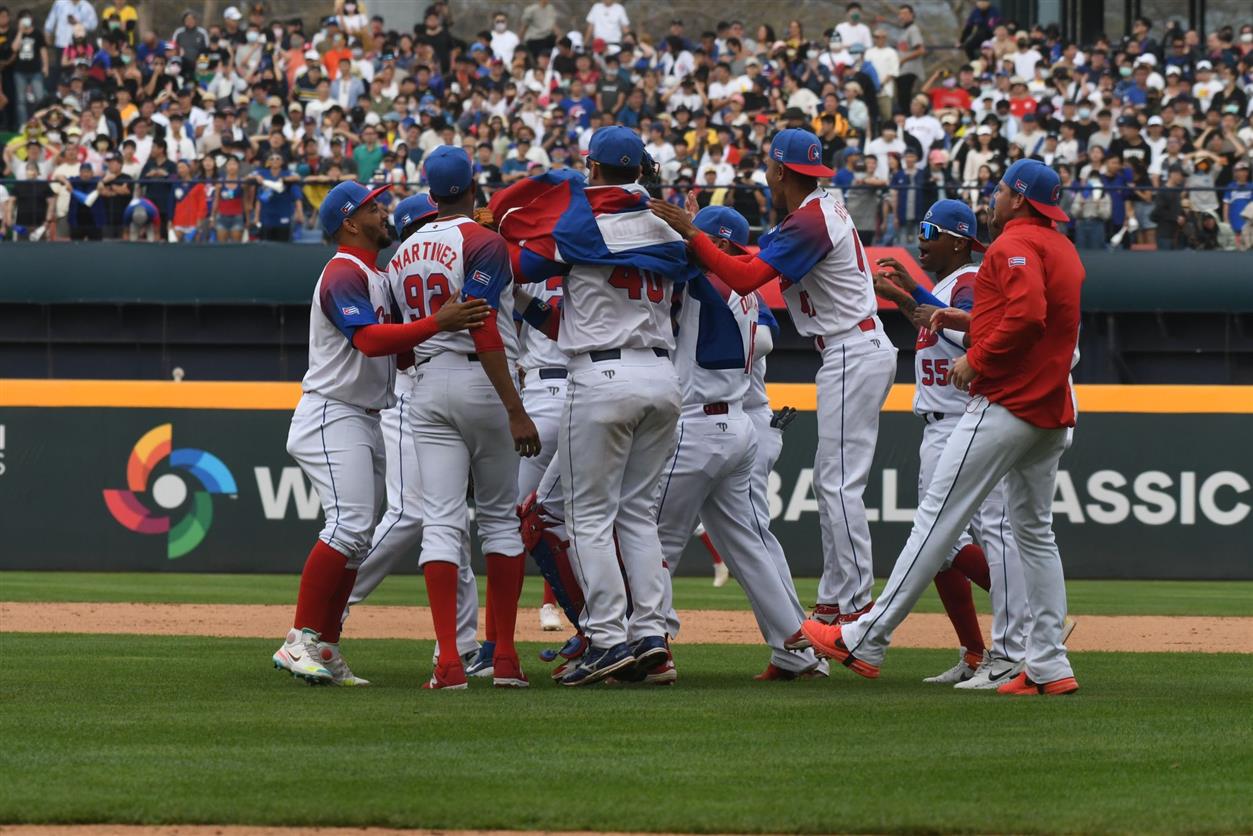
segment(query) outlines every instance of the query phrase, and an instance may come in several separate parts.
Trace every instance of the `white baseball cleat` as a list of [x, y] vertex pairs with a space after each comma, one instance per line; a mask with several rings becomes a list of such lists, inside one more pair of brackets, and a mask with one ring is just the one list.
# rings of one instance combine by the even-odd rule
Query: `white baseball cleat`
[[290, 629], [283, 644], [273, 655], [274, 668], [289, 672], [293, 677], [304, 680], [310, 684], [330, 684], [333, 680], [333, 674], [322, 664], [318, 646], [319, 634], [311, 630], [298, 630]]
[[932, 677], [924, 678], [923, 683], [942, 684], [954, 684], [961, 683], [975, 676], [977, 668], [971, 665], [968, 652], [965, 647], [959, 647], [959, 660], [956, 665], [942, 673]]
[[354, 674], [342, 656], [338, 643], [319, 642], [317, 644], [317, 652], [324, 667], [331, 672], [334, 684], [345, 687], [360, 687], [370, 685], [369, 681]]
[[714, 572], [713, 586], [719, 588], [725, 585], [729, 579], [729, 569], [723, 560], [713, 564]]
[[1025, 664], [1021, 662], [1016, 663], [1004, 658], [994, 656], [989, 653], [973, 676], [954, 685], [954, 689], [973, 690], [994, 690], [1011, 680], [1024, 670]]
[[562, 625], [559, 611], [555, 605], [550, 603], [544, 603], [540, 609], [539, 614], [540, 625], [543, 631], [558, 631], [562, 629]]

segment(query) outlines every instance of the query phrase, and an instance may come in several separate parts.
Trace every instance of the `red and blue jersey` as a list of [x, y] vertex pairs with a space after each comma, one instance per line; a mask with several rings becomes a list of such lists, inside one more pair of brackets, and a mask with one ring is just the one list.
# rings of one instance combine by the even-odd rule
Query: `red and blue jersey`
[[758, 257], [779, 271], [785, 301], [799, 334], [811, 337], [840, 335], [857, 327], [860, 322], [873, 316], [877, 308], [869, 262], [857, 234], [857, 230], [842, 205], [822, 189], [817, 189], [779, 225], [761, 237]]
[[[392, 290], [408, 320], [414, 320], [433, 315], [449, 299], [483, 298], [497, 312], [496, 327], [508, 358], [515, 363], [518, 355], [518, 339], [513, 317], [512, 270], [507, 245], [502, 237], [465, 216], [428, 223], [416, 231], [397, 248], [389, 265], [389, 277]], [[415, 357], [420, 360], [448, 351], [471, 355], [481, 349], [482, 337], [478, 340], [468, 331], [440, 333], [415, 347]]]
[[[951, 385], [950, 378], [953, 363], [965, 353], [964, 334], [951, 332], [937, 333], [921, 327], [918, 333], [915, 348], [915, 373], [916, 385], [913, 406], [915, 414], [939, 413], [947, 415], [957, 415], [964, 411], [970, 399], [967, 393]], [[931, 295], [938, 301], [940, 307], [956, 307], [968, 312], [973, 309], [974, 281], [979, 268], [973, 264], [967, 264], [939, 280], [931, 291]]]
[[352, 346], [352, 339], [357, 329], [364, 326], [389, 322], [396, 311], [386, 277], [373, 267], [374, 254], [341, 247], [324, 268], [314, 292], [310, 320], [309, 367], [301, 385], [304, 391], [370, 409], [387, 409], [394, 401], [393, 391], [396, 366], [393, 356], [369, 358]]

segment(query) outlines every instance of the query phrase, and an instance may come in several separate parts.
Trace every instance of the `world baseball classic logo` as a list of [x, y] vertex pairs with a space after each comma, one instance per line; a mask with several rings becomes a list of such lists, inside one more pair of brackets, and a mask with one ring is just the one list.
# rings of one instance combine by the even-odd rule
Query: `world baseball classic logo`
[[[167, 558], [176, 559], [189, 553], [199, 545], [207, 533], [213, 519], [213, 494], [235, 496], [238, 492], [234, 477], [221, 460], [209, 452], [191, 448], [172, 449], [172, 424], [162, 424], [151, 429], [137, 441], [127, 461], [127, 489], [107, 489], [103, 491], [105, 504], [112, 516], [125, 528], [143, 534], [167, 534]], [[181, 517], [175, 522], [174, 512]]]

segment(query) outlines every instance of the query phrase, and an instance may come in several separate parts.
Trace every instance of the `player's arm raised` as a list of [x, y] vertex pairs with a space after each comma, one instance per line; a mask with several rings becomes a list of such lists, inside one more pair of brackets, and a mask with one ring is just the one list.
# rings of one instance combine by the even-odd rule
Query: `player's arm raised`
[[750, 293], [768, 282], [778, 274], [778, 270], [771, 264], [754, 255], [735, 256], [722, 252], [708, 236], [696, 229], [688, 212], [684, 209], [659, 200], [650, 200], [650, 209], [688, 242], [694, 255], [710, 271], [722, 278], [728, 286], [742, 295]]
[[506, 410], [516, 450], [522, 457], [531, 457], [539, 454], [541, 448], [538, 431], [526, 412], [516, 387], [497, 322], [500, 293], [506, 292], [512, 281], [509, 253], [503, 238], [496, 234], [484, 233], [466, 242], [464, 296], [483, 299], [491, 306], [483, 327], [472, 332], [480, 364]]

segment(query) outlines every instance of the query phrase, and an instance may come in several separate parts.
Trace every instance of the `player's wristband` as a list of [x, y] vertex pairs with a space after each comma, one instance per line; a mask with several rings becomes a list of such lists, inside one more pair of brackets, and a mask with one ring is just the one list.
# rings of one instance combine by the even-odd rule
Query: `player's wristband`
[[532, 326], [538, 329], [543, 329], [547, 323], [548, 318], [552, 310], [548, 304], [539, 298], [533, 298], [523, 311], [521, 315], [523, 320]]

